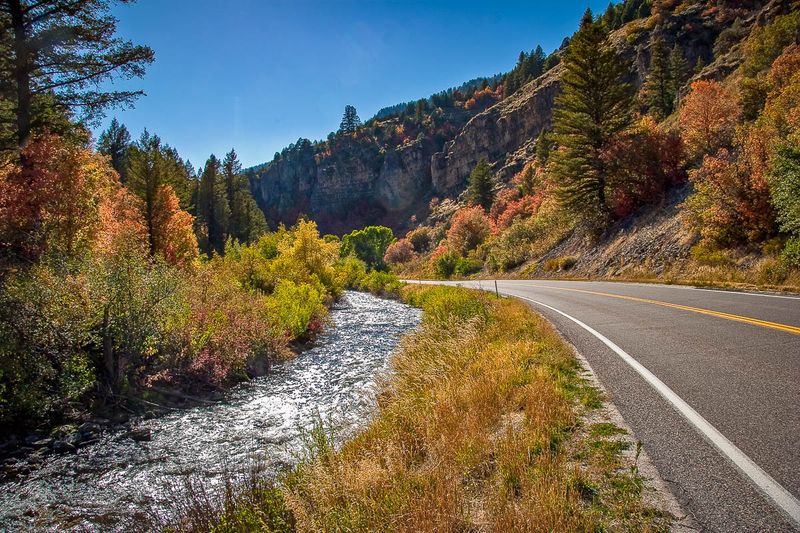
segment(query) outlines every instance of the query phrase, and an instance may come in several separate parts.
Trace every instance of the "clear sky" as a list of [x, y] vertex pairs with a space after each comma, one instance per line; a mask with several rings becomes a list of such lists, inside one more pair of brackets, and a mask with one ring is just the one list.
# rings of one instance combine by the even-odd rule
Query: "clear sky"
[[424, 97], [468, 80], [509, 70], [515, 63], [520, 50], [529, 51], [540, 43], [548, 54], [576, 29], [580, 16], [588, 5], [596, 12], [604, 10], [609, 0], [511, 1], [462, 1], [234, 0], [140, 0], [132, 5], [114, 7], [120, 36], [154, 48], [156, 59], [143, 79], [114, 84], [119, 88], [138, 87], [147, 93], [129, 110], [112, 109], [98, 131], [115, 116], [137, 137], [146, 126], [199, 168], [211, 153], [221, 156], [234, 146], [245, 167], [271, 160], [275, 152], [302, 136], [316, 141], [337, 129], [345, 104], [355, 105], [362, 119], [367, 119], [384, 106]]

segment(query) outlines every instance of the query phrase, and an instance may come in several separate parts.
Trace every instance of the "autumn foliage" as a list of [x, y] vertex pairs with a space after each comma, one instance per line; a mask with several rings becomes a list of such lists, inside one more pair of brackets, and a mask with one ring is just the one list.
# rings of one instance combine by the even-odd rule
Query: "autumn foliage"
[[491, 223], [481, 207], [474, 206], [460, 209], [453, 217], [451, 226], [447, 233], [447, 240], [453, 250], [465, 254], [479, 245], [488, 237], [491, 231]]
[[6, 257], [25, 262], [35, 261], [45, 252], [58, 248], [69, 254], [91, 245], [99, 228], [98, 206], [111, 191], [116, 179], [115, 173], [105, 163], [103, 158], [82, 147], [69, 143], [54, 135], [41, 135], [31, 141], [22, 154], [25, 165], [18, 163], [7, 165], [0, 172], [0, 244]]
[[680, 126], [683, 139], [690, 157], [701, 157], [705, 154], [713, 154], [720, 148], [730, 145], [741, 114], [741, 108], [735, 94], [717, 82], [704, 80], [692, 83], [690, 92], [683, 101], [680, 111]]
[[193, 227], [194, 219], [190, 214], [180, 208], [179, 200], [172, 187], [168, 185], [162, 185], [158, 190], [155, 198], [152, 237], [155, 252], [160, 254], [171, 264], [178, 266], [187, 266], [197, 259], [199, 254], [198, 244]]
[[414, 247], [409, 239], [404, 238], [398, 240], [390, 245], [386, 250], [384, 260], [386, 262], [393, 265], [407, 263], [416, 257], [416, 253]]

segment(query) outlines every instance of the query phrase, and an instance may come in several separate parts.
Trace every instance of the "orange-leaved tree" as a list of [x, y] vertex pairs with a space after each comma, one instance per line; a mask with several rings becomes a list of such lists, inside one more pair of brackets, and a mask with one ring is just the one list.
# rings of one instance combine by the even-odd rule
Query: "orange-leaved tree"
[[679, 120], [681, 132], [689, 157], [698, 158], [706, 154], [714, 154], [718, 149], [730, 146], [737, 125], [741, 114], [741, 107], [735, 95], [716, 81], [703, 80], [692, 83], [690, 93], [685, 97], [681, 106]]
[[59, 250], [69, 256], [86, 248], [92, 243], [100, 225], [98, 207], [104, 197], [108, 195], [117, 177], [104, 158], [81, 146], [54, 135], [44, 134], [32, 139], [23, 152], [27, 165], [9, 164], [0, 173], [0, 246], [7, 261], [28, 263], [36, 260], [48, 250]]
[[480, 206], [464, 207], [455, 213], [452, 220], [451, 226], [447, 233], [447, 240], [452, 248], [462, 254], [465, 254], [480, 245], [489, 235], [491, 231], [491, 224], [483, 209]]

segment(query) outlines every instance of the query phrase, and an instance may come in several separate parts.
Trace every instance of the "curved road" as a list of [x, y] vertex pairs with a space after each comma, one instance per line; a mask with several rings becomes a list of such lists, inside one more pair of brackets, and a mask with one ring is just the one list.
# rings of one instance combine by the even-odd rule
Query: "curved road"
[[[796, 296], [711, 290], [688, 287], [627, 283], [597, 282], [497, 280], [499, 293], [521, 298], [547, 317], [587, 360], [683, 508], [704, 531], [733, 532], [800, 531], [800, 297]], [[449, 283], [495, 291], [494, 280]]]

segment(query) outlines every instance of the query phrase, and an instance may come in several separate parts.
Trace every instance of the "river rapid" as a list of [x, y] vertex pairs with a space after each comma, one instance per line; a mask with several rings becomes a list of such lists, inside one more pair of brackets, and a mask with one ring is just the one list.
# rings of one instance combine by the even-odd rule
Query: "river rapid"
[[269, 375], [243, 383], [229, 391], [220, 403], [178, 411], [152, 419], [134, 421], [134, 429], [151, 431], [152, 441], [134, 442], [122, 429], [104, 434], [99, 442], [70, 454], [49, 456], [25, 476], [0, 485], [0, 531], [67, 530], [109, 531], [122, 528], [121, 524], [145, 509], [166, 509], [174, 490], [181, 490], [187, 478], [200, 481], [209, 488], [220, 485], [227, 475], [248, 471], [255, 462], [270, 464], [292, 463], [301, 447], [304, 433], [316, 420], [331, 421], [342, 436], [363, 426], [374, 408], [375, 377], [388, 369], [388, 359], [402, 336], [420, 323], [420, 310], [395, 301], [382, 300], [367, 294], [350, 292], [330, 311], [333, 323], [311, 348], [292, 360], [275, 365]]

